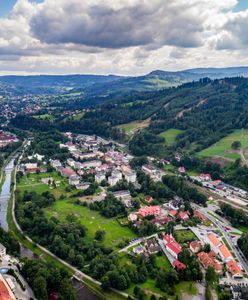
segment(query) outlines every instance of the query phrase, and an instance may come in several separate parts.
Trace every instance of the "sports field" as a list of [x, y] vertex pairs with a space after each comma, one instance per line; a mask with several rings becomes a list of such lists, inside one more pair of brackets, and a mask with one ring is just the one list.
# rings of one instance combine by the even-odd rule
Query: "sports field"
[[240, 157], [239, 153], [237, 151], [233, 151], [231, 147], [232, 143], [235, 141], [240, 141], [242, 146], [242, 148], [248, 148], [248, 130], [242, 129], [240, 130], [236, 130], [216, 143], [198, 153], [199, 156], [204, 157], [208, 157], [221, 156], [227, 158], [234, 159], [234, 160]]
[[184, 132], [183, 131], [178, 129], [172, 129], [174, 128], [170, 129], [169, 129], [161, 133], [160, 134], [161, 137], [165, 138], [165, 141], [166, 145], [170, 145], [174, 143], [176, 141], [176, 137], [180, 134]]

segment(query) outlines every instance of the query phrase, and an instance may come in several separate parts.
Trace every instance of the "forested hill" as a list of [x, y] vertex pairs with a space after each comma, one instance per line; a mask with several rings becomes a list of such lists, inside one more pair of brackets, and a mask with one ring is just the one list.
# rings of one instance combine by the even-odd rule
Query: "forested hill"
[[34, 120], [15, 119], [12, 124], [24, 128], [26, 123], [30, 130], [30, 123], [37, 129], [55, 128], [61, 130], [68, 130], [90, 134], [95, 133], [101, 135], [115, 138], [120, 140], [124, 138], [123, 132], [117, 128], [117, 125], [139, 120], [149, 120], [150, 124], [148, 128], [137, 133], [131, 140], [130, 145], [134, 153], [138, 154], [142, 152], [145, 147], [149, 149], [150, 144], [162, 143], [161, 138], [157, 141], [158, 134], [169, 128], [175, 128], [183, 130], [183, 133], [179, 135], [174, 146], [175, 149], [179, 147], [198, 150], [205, 148], [237, 128], [246, 128], [248, 125], [248, 79], [244, 78], [231, 78], [211, 80], [207, 78], [196, 82], [184, 84], [178, 87], [156, 92], [131, 93], [130, 95], [117, 98], [86, 112], [81, 120], [65, 119], [61, 118], [54, 123], [48, 124], [42, 124], [50, 121]]

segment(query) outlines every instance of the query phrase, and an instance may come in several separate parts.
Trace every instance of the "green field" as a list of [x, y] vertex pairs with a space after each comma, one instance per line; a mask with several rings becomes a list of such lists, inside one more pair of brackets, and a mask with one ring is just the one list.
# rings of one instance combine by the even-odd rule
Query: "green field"
[[[26, 175], [21, 178], [17, 185], [17, 190], [21, 192], [28, 191], [28, 192], [35, 191], [40, 194], [46, 191], [49, 191], [54, 194], [54, 195], [57, 199], [61, 194], [67, 195], [65, 196], [69, 196], [72, 194], [66, 192], [65, 189], [68, 185], [68, 179], [62, 177], [56, 172], [50, 172], [52, 173], [48, 173], [32, 174]], [[48, 178], [51, 177], [56, 181], [60, 181], [59, 186], [56, 187], [51, 189], [48, 185], [41, 182], [41, 178]]]
[[187, 229], [183, 230], [183, 229], [181, 230], [177, 230], [175, 231], [176, 239], [178, 242], [183, 244], [184, 243], [191, 242], [189, 241], [197, 240], [197, 238], [193, 232], [191, 230]]
[[242, 148], [248, 148], [248, 130], [235, 130], [234, 132], [230, 134], [211, 146], [199, 152], [198, 155], [202, 157], [209, 157], [220, 156], [231, 159], [235, 159], [240, 158], [240, 157], [239, 153], [232, 152], [231, 146], [234, 141], [240, 141], [242, 145]]
[[45, 213], [48, 218], [54, 216], [58, 218], [62, 221], [65, 221], [67, 215], [74, 214], [78, 219], [80, 223], [86, 226], [87, 230], [87, 237], [88, 241], [92, 241], [94, 238], [96, 230], [105, 230], [106, 234], [105, 237], [104, 242], [106, 246], [115, 247], [121, 242], [127, 239], [131, 239], [137, 236], [127, 227], [121, 226], [115, 218], [111, 219], [103, 217], [99, 213], [88, 208], [74, 203], [74, 200], [69, 200], [59, 200], [54, 203], [51, 207], [45, 209]]
[[176, 141], [176, 137], [180, 134], [184, 132], [183, 131], [178, 129], [172, 129], [174, 128], [170, 129], [169, 129], [159, 134], [161, 137], [165, 138], [165, 141], [166, 145], [170, 145], [174, 143]]
[[148, 118], [147, 120], [141, 121], [136, 121], [125, 124], [119, 125], [118, 128], [120, 128], [124, 130], [127, 135], [130, 135], [135, 134], [133, 133], [139, 129], [142, 129], [148, 127], [150, 123], [150, 121]]
[[46, 119], [50, 121], [53, 121], [54, 120], [54, 116], [53, 116], [49, 114], [44, 114], [42, 115], [34, 115], [33, 117], [37, 119], [44, 119], [42, 120]]

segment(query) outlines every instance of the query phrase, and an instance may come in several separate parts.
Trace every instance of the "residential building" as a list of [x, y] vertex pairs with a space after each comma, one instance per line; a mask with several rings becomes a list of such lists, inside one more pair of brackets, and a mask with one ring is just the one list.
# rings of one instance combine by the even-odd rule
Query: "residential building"
[[67, 164], [71, 167], [75, 168], [75, 162], [72, 158], [68, 158], [70, 159], [67, 159]]
[[136, 172], [132, 171], [133, 172], [125, 172], [124, 175], [126, 181], [129, 182], [133, 183], [136, 182], [137, 178]]
[[0, 273], [0, 299], [3, 300], [16, 300], [16, 298], [11, 290], [8, 285], [3, 276]]
[[99, 185], [104, 179], [105, 181], [106, 177], [104, 173], [99, 173], [101, 172], [95, 174], [95, 180]]
[[182, 270], [186, 269], [186, 265], [185, 265], [181, 262], [179, 260], [175, 260], [173, 263], [173, 267], [178, 270]]
[[110, 186], [112, 186], [116, 185], [119, 181], [120, 179], [116, 177], [112, 176], [111, 175], [108, 179], [108, 182]]
[[80, 184], [80, 177], [77, 175], [71, 175], [69, 178], [69, 184], [71, 185], [75, 185], [76, 186]]
[[203, 252], [198, 253], [197, 255], [200, 262], [204, 268], [205, 269], [207, 269], [209, 267], [213, 267], [216, 273], [218, 274], [222, 274], [223, 272], [223, 265], [216, 259], [216, 255], [214, 251], [210, 251], [209, 253]]
[[0, 246], [0, 258], [5, 256], [6, 254], [6, 247], [4, 247], [1, 243]]
[[153, 166], [149, 165], [144, 165], [143, 164], [142, 169], [146, 174], [151, 175], [155, 175], [156, 174], [156, 170]]
[[227, 261], [233, 260], [233, 257], [231, 253], [228, 249], [223, 243], [219, 248], [219, 254], [221, 258], [224, 262], [229, 262]]
[[76, 175], [76, 174], [72, 169], [68, 168], [62, 168], [60, 169], [59, 170], [59, 171], [61, 175], [62, 176], [68, 178], [71, 176]]
[[197, 253], [201, 250], [202, 246], [201, 242], [199, 241], [192, 241], [190, 244], [190, 249], [193, 253]]
[[178, 259], [178, 255], [181, 253], [182, 249], [181, 245], [175, 241], [174, 237], [171, 235], [165, 235], [163, 239], [164, 243], [166, 247], [166, 250], [176, 259]]
[[219, 252], [219, 248], [222, 244], [222, 242], [212, 233], [208, 234], [208, 235], [206, 243], [209, 243], [212, 249], [217, 253]]
[[189, 213], [186, 211], [180, 211], [178, 214], [179, 219], [183, 222], [190, 220], [189, 219]]
[[122, 178], [122, 174], [119, 170], [115, 170], [111, 172], [113, 173], [111, 175], [114, 177], [118, 178], [120, 181]]
[[230, 260], [232, 261], [228, 261], [226, 264], [228, 271], [231, 275], [233, 279], [239, 279], [243, 278], [244, 275], [241, 268], [235, 260]]
[[193, 217], [196, 218], [200, 219], [203, 223], [204, 222], [206, 221], [206, 216], [200, 213], [199, 210], [195, 209], [194, 208], [194, 212]]
[[177, 210], [170, 210], [168, 213], [168, 215], [172, 217], [173, 218], [175, 218], [177, 216], [178, 212]]
[[211, 181], [212, 179], [210, 174], [200, 174], [200, 176], [199, 176], [202, 181]]
[[179, 167], [178, 170], [179, 173], [184, 174], [186, 171], [184, 167]]
[[144, 253], [145, 250], [143, 246], [140, 245], [134, 248], [133, 249], [133, 253], [137, 255], [139, 255], [143, 253]]
[[100, 165], [101, 167], [102, 163], [100, 160], [94, 160], [90, 161], [87, 161], [83, 163], [82, 164], [82, 168], [86, 168], [86, 169], [99, 167]]
[[150, 254], [153, 254], [159, 252], [161, 249], [160, 245], [158, 243], [155, 238], [153, 238], [148, 240], [147, 240], [145, 244], [146, 251]]
[[60, 161], [58, 160], [50, 160], [50, 164], [53, 168], [58, 169], [56, 168], [62, 167], [62, 165]]
[[113, 192], [113, 194], [116, 198], [121, 200], [126, 207], [128, 208], [132, 207], [132, 199], [129, 191], [127, 190], [121, 190], [123, 191], [119, 191]]
[[140, 208], [138, 212], [139, 215], [143, 218], [149, 215], [159, 216], [161, 214], [161, 210], [160, 206], [147, 206]]
[[145, 198], [145, 202], [149, 204], [151, 204], [153, 201], [153, 197], [148, 195], [147, 195], [143, 198]]
[[128, 216], [128, 220], [133, 223], [133, 222], [137, 221], [138, 217], [137, 214], [133, 213], [130, 213]]

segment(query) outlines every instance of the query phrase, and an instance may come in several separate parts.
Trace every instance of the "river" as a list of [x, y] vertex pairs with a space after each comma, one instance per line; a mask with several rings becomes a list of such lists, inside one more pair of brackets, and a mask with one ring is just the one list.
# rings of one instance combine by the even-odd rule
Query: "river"
[[10, 162], [7, 165], [4, 170], [4, 183], [1, 190], [0, 197], [0, 226], [6, 231], [8, 231], [7, 214], [8, 203], [10, 199], [11, 195], [11, 174], [13, 170], [14, 166], [14, 162], [15, 158], [12, 158]]

